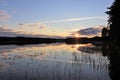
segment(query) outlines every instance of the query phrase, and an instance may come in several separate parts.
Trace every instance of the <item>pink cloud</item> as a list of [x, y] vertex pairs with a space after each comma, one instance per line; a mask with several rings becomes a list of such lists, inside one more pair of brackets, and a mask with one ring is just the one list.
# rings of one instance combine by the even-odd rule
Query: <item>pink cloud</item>
[[4, 10], [0, 10], [0, 21], [8, 20], [10, 17], [10, 15]]
[[31, 29], [29, 28], [34, 29], [38, 29], [42, 30], [47, 28], [47, 25], [42, 23], [33, 23], [25, 24], [21, 23], [19, 24], [18, 25], [19, 29]]

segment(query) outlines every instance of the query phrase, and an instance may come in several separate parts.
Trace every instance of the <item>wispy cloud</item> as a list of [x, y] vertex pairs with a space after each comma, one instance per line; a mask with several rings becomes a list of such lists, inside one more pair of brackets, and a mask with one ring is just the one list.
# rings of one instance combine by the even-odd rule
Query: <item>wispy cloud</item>
[[4, 10], [0, 10], [0, 21], [8, 20], [10, 17], [10, 15]]
[[78, 18], [74, 18], [61, 20], [57, 20], [42, 22], [45, 23], [51, 23], [64, 22], [77, 21], [87, 20], [92, 19], [107, 19], [107, 17], [105, 16], [96, 16], [92, 17], [88, 17]]
[[19, 29], [41, 29], [42, 30], [47, 28], [47, 25], [42, 23], [33, 23], [25, 24], [22, 23], [18, 24]]

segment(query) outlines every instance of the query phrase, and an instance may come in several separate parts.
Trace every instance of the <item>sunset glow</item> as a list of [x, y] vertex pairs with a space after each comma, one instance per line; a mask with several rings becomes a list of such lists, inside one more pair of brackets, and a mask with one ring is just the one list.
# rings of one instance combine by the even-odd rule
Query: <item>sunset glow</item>
[[[120, 36], [118, 28], [120, 20], [117, 18], [120, 18], [119, 12], [120, 4], [120, 0], [0, 0], [0, 80], [58, 80], [111, 80], [119, 78], [119, 77], [115, 75], [119, 75], [118, 71], [120, 66], [114, 64], [119, 60], [120, 55], [118, 55], [120, 51], [119, 46], [120, 42], [118, 41]], [[117, 53], [113, 56], [113, 52]]]
[[81, 35], [77, 33], [73, 36], [76, 38], [79, 38], [80, 36]]
[[[43, 37], [45, 34], [45, 37], [65, 37], [70, 36], [70, 33], [74, 33], [73, 29], [81, 30], [82, 29], [86, 29], [90, 27], [100, 26], [102, 25], [106, 25], [107, 21], [107, 16], [104, 12], [106, 11], [106, 7], [107, 7], [112, 4], [113, 0], [105, 1], [107, 0], [102, 1], [100, 0], [96, 0], [93, 2], [92, 2], [89, 0], [87, 2], [83, 0], [79, 0], [75, 1], [71, 0], [40, 0], [36, 1], [32, 0], [0, 0], [0, 36], [17, 36], [19, 32], [20, 33], [19, 36], [27, 36], [29, 35]], [[75, 34], [74, 38], [75, 37], [77, 38], [84, 35], [86, 36], [89, 34], [85, 31], [82, 31], [85, 33], [79, 34]], [[98, 35], [99, 33], [101, 33], [96, 31]], [[94, 32], [93, 33], [93, 35], [96, 35]], [[96, 4], [98, 8], [95, 7]], [[88, 13], [89, 11], [89, 15]], [[101, 9], [98, 9], [99, 8]]]

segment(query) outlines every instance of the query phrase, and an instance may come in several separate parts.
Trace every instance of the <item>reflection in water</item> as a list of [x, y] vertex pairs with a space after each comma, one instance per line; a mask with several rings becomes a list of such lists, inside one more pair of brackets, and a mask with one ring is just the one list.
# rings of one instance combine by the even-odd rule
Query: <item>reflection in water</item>
[[91, 44], [78, 44], [74, 45], [58, 44], [42, 44], [40, 45], [33, 45], [21, 46], [17, 46], [11, 45], [10, 48], [5, 46], [0, 46], [0, 79], [5, 80], [110, 80], [109, 76], [109, 72], [108, 68], [109, 62], [108, 58], [106, 56], [102, 56], [101, 49], [102, 51], [102, 47], [100, 46], [95, 46]]
[[109, 70], [109, 73], [111, 80], [120, 80], [120, 46], [111, 45], [108, 47], [109, 55], [108, 53], [108, 58], [110, 61], [109, 68], [108, 66]]

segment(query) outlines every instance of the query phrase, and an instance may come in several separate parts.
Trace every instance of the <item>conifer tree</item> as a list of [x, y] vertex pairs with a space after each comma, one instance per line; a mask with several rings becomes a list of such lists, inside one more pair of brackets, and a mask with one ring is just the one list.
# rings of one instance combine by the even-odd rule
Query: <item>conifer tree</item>
[[110, 28], [109, 33], [110, 40], [111, 42], [120, 43], [120, 0], [115, 0], [112, 5], [112, 6], [108, 8], [110, 10], [106, 12], [109, 16], [109, 18], [108, 23]]

